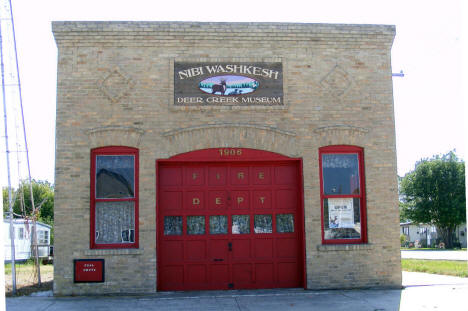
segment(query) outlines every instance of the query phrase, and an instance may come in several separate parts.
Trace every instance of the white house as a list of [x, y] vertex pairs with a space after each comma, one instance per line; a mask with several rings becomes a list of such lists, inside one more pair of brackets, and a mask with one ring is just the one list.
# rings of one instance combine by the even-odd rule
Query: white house
[[[434, 246], [438, 241], [439, 236], [436, 227], [432, 225], [428, 224], [421, 224], [410, 222], [406, 222], [404, 223], [400, 223], [400, 233], [406, 235], [406, 241], [413, 244], [417, 241], [423, 247], [430, 246]], [[455, 241], [458, 241], [461, 245], [462, 249], [467, 247], [467, 228], [466, 224], [462, 224], [457, 227], [454, 233], [455, 237]]]
[[[15, 260], [21, 261], [29, 259], [31, 257], [32, 231], [32, 221], [24, 219], [13, 219], [14, 232], [15, 252]], [[51, 226], [40, 222], [36, 222], [36, 228], [38, 243], [38, 249], [39, 257], [49, 257], [50, 241], [50, 236]], [[10, 223], [9, 219], [4, 219], [3, 225], [4, 261], [11, 261], [11, 246]]]

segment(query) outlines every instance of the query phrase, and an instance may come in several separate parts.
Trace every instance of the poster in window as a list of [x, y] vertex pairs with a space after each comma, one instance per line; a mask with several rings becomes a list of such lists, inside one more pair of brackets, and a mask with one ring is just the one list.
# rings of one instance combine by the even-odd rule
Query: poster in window
[[354, 217], [353, 198], [328, 198], [329, 218], [329, 228], [354, 228], [355, 224], [354, 221]]

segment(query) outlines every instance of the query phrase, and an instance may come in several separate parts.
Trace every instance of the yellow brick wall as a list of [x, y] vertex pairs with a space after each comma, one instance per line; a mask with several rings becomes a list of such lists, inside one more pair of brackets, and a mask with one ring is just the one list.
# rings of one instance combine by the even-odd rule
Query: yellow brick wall
[[[394, 287], [401, 286], [395, 140], [390, 51], [395, 33], [394, 26], [374, 25], [338, 25], [316, 24], [152, 22], [53, 22], [53, 30], [58, 49], [55, 203], [55, 247], [54, 294], [59, 295], [113, 293], [150, 293], [156, 291], [156, 261], [155, 160], [192, 150], [217, 147], [242, 147], [266, 150], [303, 159], [307, 287], [312, 289], [323, 288]], [[139, 228], [140, 248], [136, 250], [89, 250], [90, 218], [90, 148], [119, 144], [140, 149], [140, 195]], [[215, 61], [282, 61], [285, 107], [173, 107], [171, 101], [173, 94], [173, 63], [185, 60], [204, 62]], [[367, 207], [368, 245], [321, 246], [318, 154], [318, 147], [333, 144], [357, 145], [364, 149]], [[104, 258], [106, 262], [106, 282], [73, 284], [73, 259]], [[107, 87], [113, 78], [116, 83]]]

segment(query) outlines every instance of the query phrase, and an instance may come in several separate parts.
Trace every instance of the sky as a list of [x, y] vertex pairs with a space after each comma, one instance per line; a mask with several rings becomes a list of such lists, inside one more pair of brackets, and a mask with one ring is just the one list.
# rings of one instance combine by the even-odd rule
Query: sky
[[[85, 0], [46, 0], [38, 1], [12, 0], [15, 24], [23, 102], [32, 178], [54, 182], [54, 164], [57, 50], [51, 30], [51, 21], [94, 21], [98, 20], [167, 21], [262, 22], [373, 24], [391, 24], [396, 26], [396, 35], [392, 50], [392, 69], [395, 74], [403, 70], [405, 77], [394, 77], [394, 100], [397, 146], [398, 175], [402, 176], [413, 169], [417, 161], [455, 149], [458, 156], [466, 160], [466, 155], [467, 109], [463, 110], [462, 85], [462, 63], [462, 48], [468, 40], [462, 41], [467, 25], [462, 25], [462, 15], [468, 18], [466, 1], [448, 0], [444, 1], [422, 0], [353, 0], [287, 1], [239, 0], [226, 2], [208, 1], [213, 5], [200, 5], [201, 1]], [[1, 156], [0, 163], [1, 183], [6, 186], [5, 144], [3, 139], [0, 146]], [[3, 122], [1, 132], [3, 137]]]

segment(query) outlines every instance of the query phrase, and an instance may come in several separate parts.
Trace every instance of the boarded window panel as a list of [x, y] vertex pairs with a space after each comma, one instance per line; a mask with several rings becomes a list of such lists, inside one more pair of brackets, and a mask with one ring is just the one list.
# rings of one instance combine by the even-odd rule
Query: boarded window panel
[[165, 216], [164, 219], [164, 235], [182, 235], [183, 226], [182, 221], [182, 216]]
[[232, 218], [232, 234], [249, 234], [250, 232], [250, 219], [249, 215], [233, 215]]
[[358, 154], [324, 154], [322, 158], [323, 180], [324, 195], [340, 195], [359, 194], [360, 190], [359, 183], [359, 173]]
[[255, 233], [272, 233], [272, 215], [255, 215], [254, 218], [254, 229]]
[[[96, 244], [109, 244], [126, 242], [126, 243], [135, 241], [131, 238], [135, 228], [134, 211], [134, 202], [130, 201], [121, 201], [117, 202], [96, 202], [95, 229], [96, 227], [95, 238]], [[126, 241], [122, 240], [126, 238]]]
[[217, 216], [210, 216], [210, 234], [227, 234], [227, 227], [228, 225], [227, 220], [227, 216], [225, 216], [219, 215], [221, 216], [215, 215]]
[[96, 198], [130, 198], [134, 197], [134, 156], [128, 155], [102, 155], [96, 157]]
[[192, 235], [200, 235], [205, 234], [205, 217], [203, 216], [187, 216], [187, 234]]
[[292, 214], [277, 214], [276, 217], [276, 222], [277, 232], [280, 233], [290, 233], [294, 232], [294, 215]]

